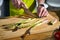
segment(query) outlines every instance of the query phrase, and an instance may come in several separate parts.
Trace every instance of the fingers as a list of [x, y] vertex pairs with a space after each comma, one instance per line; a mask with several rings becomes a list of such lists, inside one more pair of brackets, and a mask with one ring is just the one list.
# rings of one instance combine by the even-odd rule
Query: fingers
[[44, 16], [46, 17], [48, 15], [48, 11], [47, 10]]
[[17, 0], [12, 0], [13, 5], [16, 7], [18, 6], [18, 4]]
[[17, 0], [16, 3], [17, 1], [16, 6], [18, 8], [22, 7], [21, 6], [21, 0]]
[[46, 11], [46, 10], [43, 9], [41, 15], [41, 16], [45, 16], [44, 15]]
[[40, 18], [42, 15], [42, 10], [45, 8], [39, 8], [38, 12], [39, 11], [38, 15], [39, 15]]
[[44, 17], [48, 15], [48, 11], [45, 9], [47, 8], [41, 7], [39, 8], [38, 9], [38, 16], [40, 17]]
[[21, 4], [21, 0], [17, 0], [19, 6]]
[[17, 8], [20, 8], [21, 6], [21, 0], [12, 0], [13, 5]]
[[45, 17], [48, 15], [48, 12], [45, 8], [43, 12], [42, 10], [42, 15], [40, 16]]
[[15, 5], [15, 0], [12, 0], [13, 5]]
[[12, 0], [13, 5], [17, 8], [20, 9], [22, 7], [23, 8], [27, 8], [25, 4], [25, 2], [24, 4], [22, 0]]

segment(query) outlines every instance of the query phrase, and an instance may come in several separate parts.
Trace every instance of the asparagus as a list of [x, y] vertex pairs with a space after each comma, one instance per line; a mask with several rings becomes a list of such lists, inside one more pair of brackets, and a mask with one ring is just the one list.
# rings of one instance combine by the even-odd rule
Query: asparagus
[[25, 19], [18, 22], [24, 24], [27, 23], [33, 19], [29, 18], [27, 19]]
[[21, 28], [26, 28], [27, 27], [36, 25], [43, 22], [45, 19], [39, 20], [41, 19], [35, 19], [31, 20], [31, 22], [24, 24], [22, 24], [18, 27]]
[[10, 24], [3, 26], [3, 29], [14, 29], [15, 28], [15, 24]]
[[41, 20], [40, 20], [30, 26], [31, 27], [35, 27], [36, 25], [44, 23], [46, 20], [47, 19], [43, 19]]
[[44, 20], [45, 22], [46, 18], [45, 19], [41, 19], [41, 20], [38, 18], [32, 18], [34, 19], [28, 18], [30, 19], [23, 20], [18, 23], [14, 24], [11, 24], [7, 25], [8, 29], [15, 29], [15, 27], [22, 28], [30, 27], [34, 27], [36, 25], [41, 24]]
[[27, 23], [26, 24], [22, 24], [18, 27], [21, 28], [23, 27], [23, 28], [31, 26], [33, 24], [39, 20], [40, 19], [33, 18], [35, 19], [33, 19]]

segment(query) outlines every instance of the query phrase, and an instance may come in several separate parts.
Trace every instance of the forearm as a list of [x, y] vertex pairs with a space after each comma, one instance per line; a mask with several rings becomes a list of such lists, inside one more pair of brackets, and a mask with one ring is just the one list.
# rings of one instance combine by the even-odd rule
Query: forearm
[[45, 0], [37, 0], [38, 2], [38, 4], [44, 4]]

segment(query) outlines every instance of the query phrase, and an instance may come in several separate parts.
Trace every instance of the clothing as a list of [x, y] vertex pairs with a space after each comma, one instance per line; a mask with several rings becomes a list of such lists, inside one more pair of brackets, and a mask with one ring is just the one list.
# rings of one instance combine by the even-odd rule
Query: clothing
[[9, 7], [9, 0], [0, 0], [0, 17], [2, 18], [6, 17], [10, 15], [10, 13], [9, 10], [10, 12]]
[[2, 5], [3, 1], [4, 0], [0, 0], [0, 7]]
[[[18, 9], [14, 7], [14, 4], [13, 6], [11, 0], [10, 2], [10, 16], [21, 15], [25, 14], [24, 9], [20, 8], [22, 9]], [[36, 4], [35, 0], [22, 0], [26, 5], [28, 8], [32, 13], [36, 13], [36, 12], [35, 8]]]

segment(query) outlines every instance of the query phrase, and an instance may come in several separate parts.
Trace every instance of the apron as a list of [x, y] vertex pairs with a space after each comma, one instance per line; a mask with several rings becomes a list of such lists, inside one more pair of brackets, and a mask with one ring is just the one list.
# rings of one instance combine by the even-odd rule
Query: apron
[[[20, 8], [20, 9], [15, 8], [12, 4], [11, 0], [10, 1], [10, 16], [21, 15], [25, 14], [24, 9]], [[36, 7], [35, 9], [36, 5], [36, 1], [34, 0], [23, 0], [23, 1], [31, 12], [34, 13], [36, 13], [36, 9], [35, 11]]]

